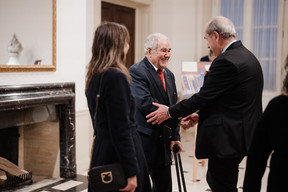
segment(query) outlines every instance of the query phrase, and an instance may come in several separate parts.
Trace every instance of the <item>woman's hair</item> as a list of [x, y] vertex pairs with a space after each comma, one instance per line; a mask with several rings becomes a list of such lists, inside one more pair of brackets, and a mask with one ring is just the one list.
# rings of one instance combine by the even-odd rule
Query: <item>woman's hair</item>
[[206, 29], [206, 33], [209, 35], [210, 35], [215, 31], [224, 39], [228, 39], [231, 37], [236, 37], [236, 31], [233, 22], [227, 18], [222, 16], [217, 16], [219, 17], [216, 17], [209, 22]]
[[147, 53], [147, 49], [150, 48], [153, 50], [157, 49], [158, 44], [158, 40], [159, 38], [164, 39], [168, 41], [168, 40], [167, 36], [164, 35], [160, 33], [152, 33], [154, 34], [150, 34], [146, 39], [144, 43], [144, 55], [148, 54]]
[[97, 28], [94, 35], [94, 39], [92, 47], [92, 57], [87, 67], [86, 82], [86, 86], [85, 90], [87, 91], [91, 80], [93, 75], [101, 73], [106, 71], [109, 69], [116, 69], [120, 71], [127, 76], [128, 81], [131, 81], [131, 77], [127, 68], [125, 65], [126, 59], [126, 55], [124, 52], [124, 48], [129, 44], [130, 38], [127, 28], [123, 25], [117, 23], [111, 22], [104, 22]]
[[288, 57], [287, 55], [285, 64], [284, 69], [286, 73], [286, 75], [283, 81], [283, 85], [282, 90], [284, 94], [288, 94]]

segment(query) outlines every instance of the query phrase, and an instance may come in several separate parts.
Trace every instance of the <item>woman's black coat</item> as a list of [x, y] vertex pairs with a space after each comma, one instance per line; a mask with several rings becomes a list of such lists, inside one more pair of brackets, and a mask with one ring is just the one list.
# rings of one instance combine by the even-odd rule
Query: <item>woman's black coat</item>
[[[141, 140], [136, 130], [136, 123], [134, 119], [135, 107], [134, 99], [131, 95], [129, 84], [125, 75], [117, 69], [111, 69], [103, 73], [102, 88], [101, 88], [96, 121], [96, 126], [93, 121], [94, 135], [96, 136], [93, 149], [91, 166], [96, 166], [113, 163], [121, 163], [125, 173], [128, 178], [137, 175], [138, 187], [136, 191], [150, 192], [150, 183], [147, 166], [142, 147]], [[95, 113], [96, 94], [98, 93], [101, 73], [100, 75], [94, 75], [91, 81], [88, 89], [86, 95], [92, 120]]]

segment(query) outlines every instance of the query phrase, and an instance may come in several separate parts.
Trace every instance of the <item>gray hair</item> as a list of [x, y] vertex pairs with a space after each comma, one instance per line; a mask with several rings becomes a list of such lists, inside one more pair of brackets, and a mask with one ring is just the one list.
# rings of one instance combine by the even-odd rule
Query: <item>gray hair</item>
[[168, 41], [168, 40], [167, 36], [164, 35], [160, 33], [152, 33], [154, 34], [150, 34], [146, 39], [144, 43], [144, 55], [148, 54], [147, 53], [147, 49], [150, 48], [153, 50], [156, 50], [158, 45], [158, 39], [160, 38], [164, 39]]
[[228, 39], [231, 37], [236, 37], [236, 31], [233, 22], [227, 18], [222, 16], [217, 16], [219, 17], [216, 17], [209, 22], [206, 29], [206, 32], [209, 36], [210, 35], [215, 31], [224, 39]]

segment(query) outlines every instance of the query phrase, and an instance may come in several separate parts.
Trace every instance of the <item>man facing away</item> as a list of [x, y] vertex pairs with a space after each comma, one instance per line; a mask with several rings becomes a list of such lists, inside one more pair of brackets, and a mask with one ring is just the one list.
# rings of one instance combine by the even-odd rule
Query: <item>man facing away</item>
[[136, 101], [136, 120], [138, 124], [138, 128], [137, 129], [142, 139], [143, 146], [147, 161], [153, 185], [153, 192], [172, 192], [171, 165], [171, 151], [174, 145], [178, 145], [180, 149], [179, 153], [182, 149], [179, 132], [178, 121], [167, 120], [160, 124], [154, 125], [147, 123], [146, 116], [147, 115], [158, 108], [151, 103], [153, 102], [160, 103], [169, 106], [175, 104], [177, 101], [177, 93], [174, 75], [167, 67], [168, 60], [170, 59], [171, 53], [170, 43], [165, 35], [159, 33], [155, 33], [148, 36], [144, 44], [144, 50], [145, 56], [143, 60], [131, 66], [129, 70], [132, 78], [131, 91]]
[[241, 41], [237, 41], [235, 37], [235, 28], [232, 22], [224, 17], [220, 16], [211, 20], [205, 27], [204, 37], [207, 41], [207, 45], [217, 57], [215, 58], [210, 67], [209, 72], [206, 76], [202, 87], [199, 92], [188, 99], [182, 101], [175, 105], [169, 107], [154, 103], [155, 106], [159, 107], [155, 112], [151, 113], [147, 116], [149, 122], [153, 124], [158, 124], [167, 119], [184, 117], [199, 110], [199, 121], [196, 142], [196, 157], [200, 159], [204, 158], [208, 158], [208, 167], [206, 179], [213, 192], [237, 192], [238, 169], [239, 164], [247, 153], [257, 124], [262, 114], [262, 104], [263, 76], [260, 64], [256, 57], [247, 49], [242, 45]]

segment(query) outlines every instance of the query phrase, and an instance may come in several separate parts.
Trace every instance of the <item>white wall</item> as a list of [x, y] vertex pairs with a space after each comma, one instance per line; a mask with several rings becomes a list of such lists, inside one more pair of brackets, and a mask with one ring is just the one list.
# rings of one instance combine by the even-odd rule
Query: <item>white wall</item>
[[[176, 77], [176, 84], [178, 92], [181, 91], [181, 79], [182, 61], [199, 61], [201, 57], [208, 54], [207, 44], [204, 40], [204, 25], [211, 19], [212, 13], [212, 1], [208, 0], [182, 0], [180, 4], [179, 1], [169, 0], [155, 0], [153, 6], [153, 11], [155, 15], [152, 31], [150, 32], [160, 32], [168, 36], [171, 42], [172, 54], [168, 64], [168, 68], [172, 70]], [[165, 3], [165, 8], [162, 7]]]

